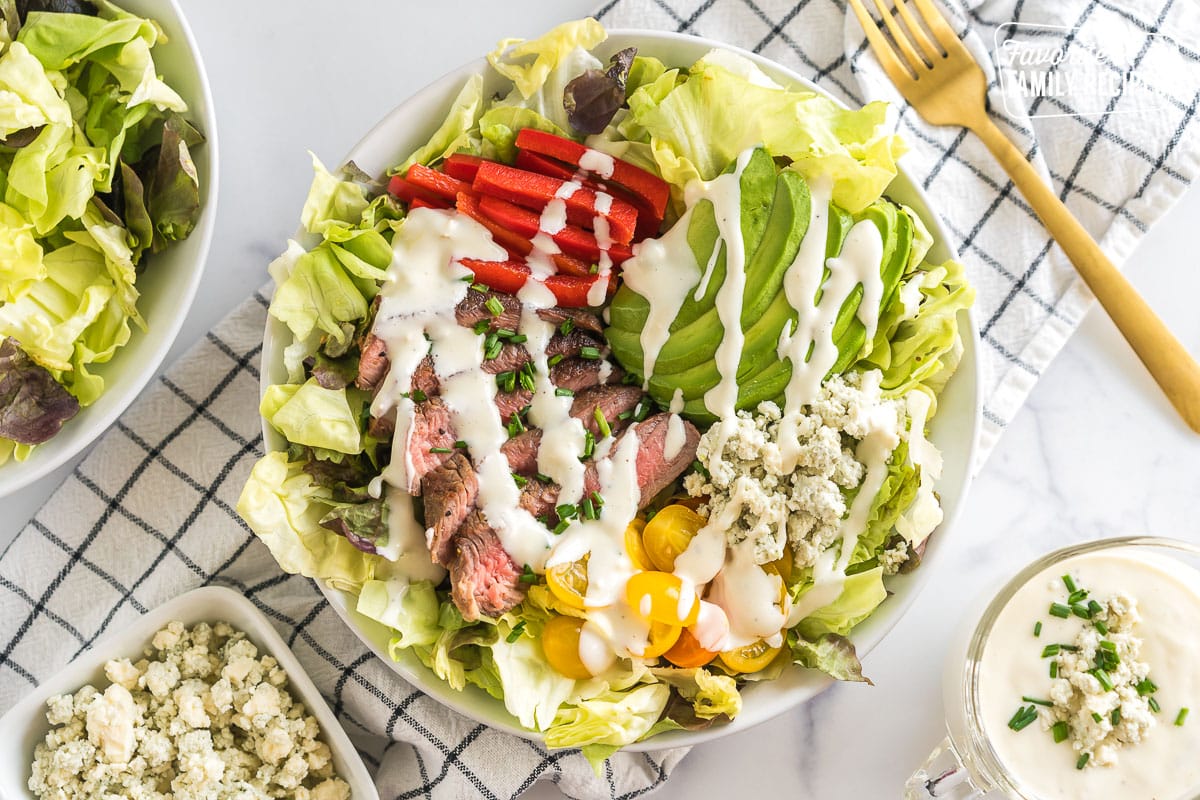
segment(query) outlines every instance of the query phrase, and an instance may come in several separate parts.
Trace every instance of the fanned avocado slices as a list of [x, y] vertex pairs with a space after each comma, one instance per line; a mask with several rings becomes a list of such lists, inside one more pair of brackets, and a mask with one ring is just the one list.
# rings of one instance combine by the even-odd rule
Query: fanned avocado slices
[[[791, 360], [777, 356], [777, 346], [784, 327], [798, 318], [783, 289], [783, 280], [807, 232], [811, 214], [811, 196], [805, 179], [792, 169], [779, 170], [764, 149], [755, 149], [739, 179], [741, 191], [741, 230], [744, 241], [746, 285], [740, 322], [745, 337], [738, 372], [738, 409], [753, 408], [766, 399], [780, 402], [791, 375]], [[658, 355], [648, 391], [660, 405], [668, 405], [678, 390], [685, 401], [683, 416], [706, 424], [717, 419], [704, 405], [704, 394], [719, 383], [721, 377], [714, 358], [725, 332], [715, 303], [727, 276], [727, 248], [720, 235], [712, 203], [702, 199], [692, 211], [686, 238], [698, 270], [697, 291], [705, 268], [712, 262], [712, 272], [700, 298], [690, 292], [670, 328], [670, 336]], [[912, 221], [901, 208], [882, 198], [855, 216], [831, 205], [828, 220], [826, 258], [837, 257], [853, 224], [867, 220], [877, 226], [884, 242], [880, 273], [883, 284], [882, 309], [891, 303], [908, 262], [913, 239]], [[611, 306], [607, 335], [615, 356], [625, 369], [639, 375], [644, 364], [639, 335], [650, 311], [647, 300], [623, 284]], [[865, 344], [865, 328], [857, 314], [864, 292], [860, 284], [842, 304], [832, 332], [840, 354], [830, 374], [842, 373], [856, 360]]]

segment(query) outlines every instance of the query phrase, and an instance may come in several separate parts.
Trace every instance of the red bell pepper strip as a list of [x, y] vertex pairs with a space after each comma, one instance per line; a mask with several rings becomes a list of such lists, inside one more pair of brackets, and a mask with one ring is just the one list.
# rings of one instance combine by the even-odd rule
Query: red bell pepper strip
[[[655, 210], [661, 220], [670, 197], [670, 185], [657, 176], [618, 158], [612, 158], [613, 170], [611, 175], [598, 175], [602, 180], [611, 181], [627, 189], [645, 200], [649, 207]], [[516, 145], [520, 150], [526, 150], [565, 162], [578, 168], [590, 149], [578, 142], [533, 128], [524, 128], [517, 134]]]
[[414, 164], [408, 171], [405, 178], [408, 182], [435, 195], [453, 203], [459, 193], [471, 191], [470, 185], [446, 174], [419, 164]]
[[[540, 218], [537, 213], [497, 198], [482, 195], [478, 200], [478, 210], [491, 222], [530, 239], [540, 232]], [[568, 224], [559, 232], [550, 236], [564, 254], [585, 260], [589, 265], [599, 261], [601, 249], [594, 235], [576, 226]], [[620, 264], [632, 256], [629, 246], [613, 243], [608, 252], [613, 263]], [[585, 270], [582, 275], [590, 274]]]
[[[500, 262], [463, 259], [461, 263], [473, 272], [477, 281], [496, 291], [515, 294], [523, 287], [532, 272], [526, 263], [515, 260]], [[544, 279], [544, 284], [555, 296], [558, 306], [579, 308], [588, 306], [588, 294], [597, 280], [608, 281], [607, 293], [612, 293], [615, 283], [614, 276], [603, 277], [598, 275], [587, 276], [553, 275]]]
[[454, 178], [468, 183], [472, 182], [483, 159], [477, 156], [464, 153], [455, 153], [446, 158], [442, 165], [442, 171]]
[[483, 161], [472, 185], [475, 191], [512, 202], [540, 212], [553, 200], [561, 199], [565, 202], [567, 221], [585, 228], [593, 227], [595, 217], [607, 219], [611, 238], [619, 244], [628, 244], [634, 235], [638, 213], [634, 206], [614, 198], [606, 211], [601, 212], [596, 209], [597, 192], [593, 189], [582, 186], [565, 197], [559, 198], [558, 194], [566, 185], [564, 181], [491, 161]]
[[420, 197], [415, 197], [409, 204], [410, 209], [422, 208], [441, 209], [445, 209], [448, 207], [445, 204], [432, 202], [426, 200]]
[[445, 208], [449, 205], [437, 195], [423, 188], [406, 181], [403, 177], [397, 175], [391, 178], [388, 185], [388, 192], [403, 202], [411, 204], [418, 198], [432, 207]]
[[[527, 257], [534, 249], [533, 243], [520, 232], [501, 224], [485, 215], [480, 208], [481, 198], [465, 193], [459, 193], [456, 203], [458, 211], [483, 225], [492, 234], [492, 238], [516, 257]], [[591, 264], [563, 253], [547, 254], [559, 272], [572, 275], [586, 276], [590, 274]], [[523, 209], [518, 209], [528, 214], [534, 214]]]
[[[603, 191], [638, 208], [638, 221], [634, 239], [639, 240], [657, 236], [662, 222], [662, 213], [651, 206], [647, 200], [618, 186], [601, 183], [588, 179], [583, 179], [582, 184], [599, 191]], [[518, 167], [566, 181], [576, 179], [579, 172], [560, 162], [529, 150], [519, 150], [515, 162]]]

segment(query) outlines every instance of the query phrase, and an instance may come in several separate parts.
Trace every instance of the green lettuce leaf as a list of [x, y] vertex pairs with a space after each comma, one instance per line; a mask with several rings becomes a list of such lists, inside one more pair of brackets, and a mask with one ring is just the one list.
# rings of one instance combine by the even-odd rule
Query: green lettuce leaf
[[633, 743], [645, 735], [658, 720], [669, 699], [670, 690], [664, 683], [638, 685], [626, 691], [607, 691], [564, 707], [554, 716], [553, 724], [544, 732], [547, 747], [555, 748], [589, 746], [593, 757], [602, 760], [612, 753], [607, 748], [620, 747]]
[[447, 116], [428, 142], [409, 156], [392, 173], [404, 175], [413, 164], [425, 165], [438, 161], [455, 152], [464, 151], [477, 153], [479, 149], [477, 134], [477, 123], [484, 103], [482, 75], [472, 75], [456, 97]]
[[369, 202], [363, 187], [354, 181], [344, 180], [330, 173], [316, 155], [310, 152], [314, 175], [301, 215], [302, 224], [309, 233], [325, 235], [331, 228], [340, 227], [344, 229], [358, 224]]
[[[592, 17], [561, 24], [537, 39], [531, 40], [510, 39], [500, 42], [496, 49], [488, 55], [488, 60], [496, 71], [512, 81], [516, 90], [527, 100], [540, 93], [550, 98], [553, 92], [545, 91], [555, 72], [572, 71], [568, 76], [559, 75], [554, 83], [558, 86], [557, 103], [562, 105], [562, 90], [568, 81], [589, 68], [598, 68], [602, 64], [592, 55], [585, 59], [577, 54], [588, 51], [607, 39], [607, 33], [601, 24]], [[578, 68], [585, 61], [589, 66]], [[555, 115], [543, 114], [554, 119]]]
[[347, 339], [342, 323], [353, 322], [366, 317], [369, 311], [367, 300], [330, 247], [323, 245], [309, 252], [290, 242], [288, 251], [271, 265], [270, 271], [277, 287], [270, 306], [270, 314], [286, 324], [298, 341], [308, 340], [315, 331], [323, 332], [341, 344]]
[[46, 125], [70, 126], [72, 122], [71, 109], [40, 62], [25, 45], [18, 42], [7, 46], [0, 55], [0, 139], [6, 139], [13, 133]]
[[412, 583], [369, 580], [363, 586], [357, 601], [357, 611], [395, 631], [397, 645], [401, 647], [430, 646], [437, 642], [442, 630], [438, 625], [439, 599], [433, 586], [428, 580]]
[[873, 502], [867, 518], [867, 529], [860, 535], [851, 560], [851, 565], [869, 561], [877, 556], [889, 541], [897, 522], [914, 501], [921, 482], [920, 470], [908, 461], [909, 448], [907, 441], [902, 441], [893, 452], [887, 463], [888, 472]]
[[45, 278], [47, 273], [43, 258], [43, 249], [37, 242], [32, 231], [33, 226], [14, 208], [0, 201], [0, 303], [13, 302], [26, 292], [32, 284]]
[[310, 477], [303, 472], [303, 462], [289, 462], [285, 453], [272, 452], [260, 459], [253, 468], [237, 504], [237, 511], [253, 531], [266, 545], [284, 571], [324, 580], [337, 588], [356, 591], [373, 576], [379, 557], [363, 553], [342, 537], [321, 527], [318, 522], [331, 507], [325, 503], [329, 492], [314, 485]]
[[486, 156], [510, 163], [516, 158], [515, 140], [518, 132], [524, 128], [532, 128], [565, 137], [570, 135], [552, 121], [534, 110], [518, 106], [498, 104], [482, 115], [479, 121], [479, 129], [482, 139], [487, 143], [483, 151]]
[[842, 592], [836, 600], [806, 617], [794, 628], [800, 635], [810, 640], [815, 640], [828, 633], [846, 635], [856, 625], [870, 615], [887, 596], [883, 581], [883, 570], [881, 566], [849, 576], [845, 580]]
[[153, 251], [158, 253], [171, 242], [186, 239], [194, 228], [200, 214], [200, 192], [198, 172], [190, 154], [190, 135], [194, 130], [178, 116], [168, 119], [162, 130], [162, 138], [156, 165], [148, 180], [142, 180], [146, 186], [146, 204], [154, 228]]
[[116, 78], [130, 108], [142, 103], [150, 103], [161, 109], [185, 111], [187, 106], [180, 96], [158, 77], [151, 50], [156, 42], [165, 38], [156, 23], [119, 11], [108, 3], [109, 18], [77, 14], [29, 13], [17, 39], [49, 70], [64, 70], [85, 60], [100, 65]]
[[744, 150], [760, 143], [773, 155], [788, 157], [807, 179], [826, 174], [833, 179], [833, 201], [850, 212], [858, 212], [877, 199], [897, 172], [896, 159], [903, 151], [900, 139], [886, 131], [886, 104], [872, 103], [857, 111], [843, 109], [826, 97], [811, 92], [784, 90], [766, 79], [757, 68], [735, 55], [724, 53], [695, 62], [686, 80], [659, 98], [667, 73], [654, 83], [642, 87], [630, 97], [630, 115], [624, 124], [635, 134], [646, 132], [661, 175], [680, 191], [691, 179], [713, 180]]
[[292, 443], [331, 450], [348, 454], [362, 453], [363, 440], [359, 425], [363, 401], [357, 398], [352, 402], [347, 389], [332, 390], [321, 387], [315, 379], [310, 379], [302, 385], [280, 384], [269, 386], [260, 404], [260, 414]]
[[656, 678], [674, 687], [682, 698], [692, 703], [694, 715], [701, 720], [712, 720], [718, 718], [733, 719], [742, 709], [742, 699], [737, 687], [737, 681], [731, 676], [712, 672], [703, 668], [684, 669], [666, 668], [650, 670]]
[[71, 125], [47, 125], [30, 144], [16, 151], [8, 170], [5, 201], [26, 216], [34, 225], [39, 237], [52, 232], [65, 219], [80, 219], [95, 191], [95, 185], [103, 180], [107, 167], [107, 158], [104, 150], [90, 145], [81, 130]]
[[798, 635], [794, 630], [788, 634], [787, 642], [796, 663], [805, 667], [818, 670], [839, 681], [852, 682], [863, 682], [873, 686], [871, 681], [863, 675], [861, 663], [858, 658], [853, 643], [846, 637], [828, 632], [811, 641]]
[[571, 744], [555, 745], [550, 740], [551, 725], [558, 725], [559, 708], [574, 692], [577, 683], [552, 668], [542, 652], [540, 640], [532, 637], [528, 619], [521, 618], [526, 622], [526, 629], [511, 642], [507, 641], [515, 626], [509, 619], [502, 619], [497, 627], [498, 638], [491, 646], [491, 654], [500, 683], [503, 687], [505, 708], [526, 728], [547, 732], [547, 743], [551, 746], [571, 746]]

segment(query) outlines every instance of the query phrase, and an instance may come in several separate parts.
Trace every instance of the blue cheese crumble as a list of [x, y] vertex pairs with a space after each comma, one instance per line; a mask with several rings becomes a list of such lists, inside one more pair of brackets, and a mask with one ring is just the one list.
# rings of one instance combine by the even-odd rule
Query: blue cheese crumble
[[270, 655], [260, 655], [255, 645], [226, 623], [200, 623], [189, 629], [175, 621], [158, 632], [140, 660], [119, 659], [107, 662], [104, 673], [110, 684], [101, 691], [88, 684], [72, 695], [56, 695], [47, 701], [47, 719], [52, 728], [35, 750], [30, 789], [35, 796], [47, 800], [264, 800], [269, 797], [300, 800], [349, 800], [349, 786], [335, 775], [329, 746], [320, 740], [318, 723], [287, 690], [287, 674]]

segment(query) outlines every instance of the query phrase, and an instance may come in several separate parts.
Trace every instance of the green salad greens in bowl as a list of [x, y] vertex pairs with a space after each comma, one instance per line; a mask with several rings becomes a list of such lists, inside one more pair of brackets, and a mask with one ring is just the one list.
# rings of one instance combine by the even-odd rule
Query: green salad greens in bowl
[[215, 130], [205, 77], [187, 28], [175, 4], [137, 0], [119, 6], [105, 0], [0, 0], [0, 497], [46, 473], [88, 445], [127, 406], [154, 373], [178, 331], [203, 269], [214, 213], [208, 198], [215, 193]]
[[245, 485], [238, 509], [286, 570], [311, 576], [365, 642], [418, 687], [465, 714], [555, 747], [579, 747], [596, 762], [618, 749], [690, 744], [762, 721], [812, 696], [834, 680], [866, 681], [860, 659], [909, 604], [964, 496], [978, 418], [970, 287], [919, 191], [896, 166], [904, 145], [890, 132], [884, 104], [849, 110], [793, 74], [754, 55], [691, 37], [639, 31], [610, 32], [584, 19], [527, 42], [509, 42], [408, 100], [366, 137], [334, 174], [320, 164], [302, 214], [304, 232], [270, 268], [276, 282], [264, 352], [262, 408], [268, 449]]

